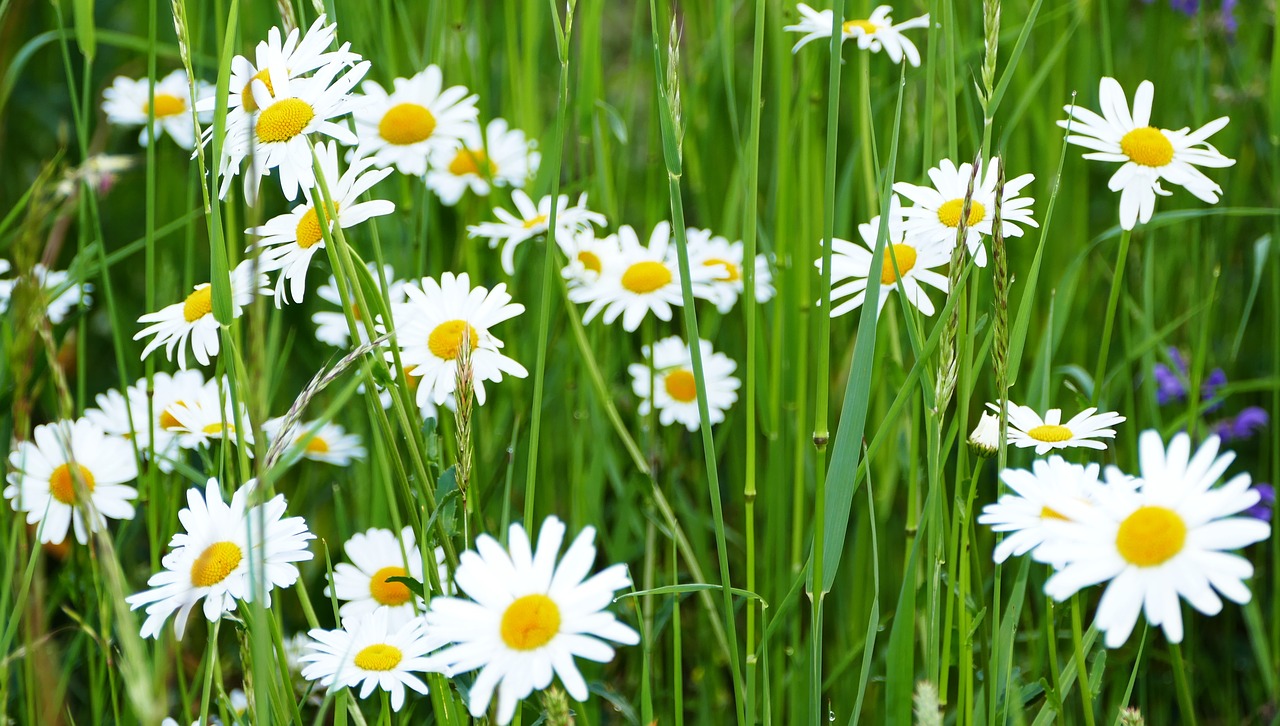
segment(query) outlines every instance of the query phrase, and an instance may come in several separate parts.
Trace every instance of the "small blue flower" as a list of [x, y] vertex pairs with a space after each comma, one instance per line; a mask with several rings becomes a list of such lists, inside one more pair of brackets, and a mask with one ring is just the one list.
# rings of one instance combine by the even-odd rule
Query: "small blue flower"
[[1271, 521], [1276, 501], [1276, 493], [1274, 487], [1267, 483], [1255, 483], [1252, 488], [1260, 494], [1260, 501], [1240, 514], [1265, 521]]

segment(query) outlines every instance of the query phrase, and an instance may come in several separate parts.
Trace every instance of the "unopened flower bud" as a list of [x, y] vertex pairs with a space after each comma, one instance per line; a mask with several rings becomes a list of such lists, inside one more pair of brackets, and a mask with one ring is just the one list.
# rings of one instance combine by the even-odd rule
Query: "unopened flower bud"
[[990, 413], [984, 412], [979, 422], [968, 439], [968, 445], [971, 452], [976, 456], [984, 458], [989, 458], [997, 453], [999, 445], [1000, 421], [997, 415]]

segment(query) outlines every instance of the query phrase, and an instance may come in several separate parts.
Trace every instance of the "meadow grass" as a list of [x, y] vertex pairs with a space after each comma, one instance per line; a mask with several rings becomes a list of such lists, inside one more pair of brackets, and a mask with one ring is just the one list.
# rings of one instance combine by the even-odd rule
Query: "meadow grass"
[[[634, 586], [610, 607], [642, 636], [605, 665], [584, 664], [591, 699], [565, 706], [563, 691], [528, 698], [518, 722], [581, 723], [1118, 723], [1129, 706], [1151, 723], [1275, 723], [1280, 710], [1280, 539], [1250, 547], [1252, 601], [1208, 618], [1187, 606], [1181, 645], [1142, 620], [1123, 647], [1108, 649], [1093, 622], [1100, 586], [1057, 603], [1043, 593], [1051, 568], [1024, 557], [993, 564], [997, 536], [975, 518], [1004, 491], [998, 471], [1031, 466], [1032, 451], [1002, 446], [988, 459], [965, 444], [987, 402], [1008, 398], [1038, 410], [1096, 407], [1128, 417], [1106, 450], [1067, 449], [1067, 460], [1138, 471], [1138, 432], [1210, 434], [1214, 423], [1251, 405], [1280, 414], [1280, 203], [1279, 11], [1240, 7], [1238, 30], [1225, 29], [1212, 2], [1190, 17], [1160, 0], [913, 0], [893, 4], [895, 21], [929, 13], [932, 28], [906, 31], [922, 51], [919, 68], [822, 38], [792, 54], [797, 7], [786, 0], [404, 2], [400, 0], [0, 2], [0, 197], [0, 255], [22, 271], [38, 260], [93, 285], [93, 301], [52, 325], [30, 288], [15, 287], [1, 328], [0, 435], [6, 454], [43, 422], [80, 417], [100, 393], [175, 368], [156, 354], [142, 361], [137, 320], [209, 280], [223, 350], [204, 372], [228, 377], [227, 396], [246, 405], [253, 427], [166, 472], [143, 462], [136, 514], [79, 543], [42, 547], [22, 514], [0, 507], [0, 711], [10, 723], [191, 723], [466, 723], [470, 676], [427, 675], [430, 696], [411, 696], [403, 711], [343, 689], [310, 689], [285, 663], [293, 634], [337, 625], [337, 601], [323, 592], [350, 536], [372, 527], [413, 527], [425, 562], [439, 544], [450, 572], [482, 532], [505, 541], [510, 522], [534, 531], [548, 514], [598, 531], [599, 565], [627, 563]], [[584, 317], [562, 278], [560, 250], [542, 238], [519, 247], [514, 275], [466, 228], [511, 205], [505, 188], [446, 206], [417, 179], [395, 172], [370, 193], [397, 211], [355, 227], [325, 229], [305, 302], [278, 309], [263, 295], [234, 318], [229, 280], [257, 225], [289, 208], [268, 179], [259, 205], [216, 193], [232, 55], [247, 54], [272, 26], [308, 26], [323, 10], [383, 85], [437, 63], [447, 81], [477, 92], [481, 123], [499, 116], [537, 141], [543, 161], [525, 189], [533, 196], [585, 193], [613, 230], [671, 222], [684, 300], [669, 322], [648, 317], [634, 333]], [[893, 182], [925, 183], [931, 166], [1000, 155], [1009, 179], [1028, 172], [1038, 230], [988, 243], [993, 263], [978, 268], [958, 246], [947, 268], [951, 289], [925, 317], [895, 289], [887, 304], [831, 318], [832, 238], [858, 240], [857, 225], [888, 215]], [[376, 317], [390, 318], [388, 289], [363, 263], [391, 264], [405, 280], [463, 271], [488, 288], [502, 281], [526, 312], [497, 330], [529, 375], [489, 385], [486, 403], [423, 425], [399, 358], [337, 350], [314, 339], [312, 290], [333, 273], [348, 326], [377, 339]], [[213, 624], [195, 614], [184, 638], [143, 639], [126, 601], [159, 569], [188, 490], [212, 476], [228, 491], [256, 477], [317, 535], [298, 583]], [[1096, 109], [1099, 78], [1155, 84], [1155, 119], [1174, 129], [1231, 117], [1211, 142], [1237, 163], [1208, 173], [1225, 191], [1212, 206], [1175, 187], [1148, 223], [1122, 231], [1107, 169], [1064, 144], [1064, 105]], [[654, 342], [671, 334], [708, 340], [738, 363], [739, 399], [713, 428], [700, 349], [692, 348], [702, 426], [693, 433], [642, 414], [627, 369]], [[114, 76], [158, 78], [181, 67], [218, 88], [211, 145], [195, 160], [165, 137], [143, 148], [99, 111]], [[743, 299], [726, 315], [693, 296], [687, 228], [710, 229], [769, 257], [776, 297], [758, 303], [749, 262]], [[341, 469], [273, 450], [260, 425], [295, 408], [302, 419], [333, 420], [362, 436], [368, 457]], [[1237, 471], [1271, 483], [1280, 472], [1280, 441], [1270, 428], [1231, 444]], [[1228, 378], [1211, 399], [1160, 403], [1155, 367], [1173, 365], [1170, 348], [1186, 355], [1186, 390], [1197, 392], [1219, 367]], [[134, 157], [106, 190], [72, 171], [103, 152]], [[905, 271], [883, 221], [869, 268]], [[836, 17], [868, 17], [870, 0], [835, 0]], [[319, 178], [318, 200], [335, 217], [333, 179]], [[441, 592], [438, 573], [428, 565], [424, 592]], [[249, 694], [248, 711], [235, 714], [233, 689]]]

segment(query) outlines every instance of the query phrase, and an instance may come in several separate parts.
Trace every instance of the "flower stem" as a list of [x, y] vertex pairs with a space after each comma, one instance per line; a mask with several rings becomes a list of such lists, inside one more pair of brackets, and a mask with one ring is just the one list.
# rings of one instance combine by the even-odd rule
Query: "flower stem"
[[1072, 597], [1071, 609], [1072, 631], [1073, 643], [1078, 670], [1080, 687], [1086, 726], [1094, 726], [1095, 721], [1092, 690], [1089, 678], [1082, 639], [1081, 612], [1082, 607], [1078, 593]]
[[1123, 284], [1124, 273], [1132, 231], [1124, 230], [1121, 235], [1114, 273], [1105, 316], [1103, 320], [1104, 325], [1097, 362], [1094, 373], [1092, 402], [1095, 406], [1100, 402], [1105, 379], [1110, 343], [1118, 301]]

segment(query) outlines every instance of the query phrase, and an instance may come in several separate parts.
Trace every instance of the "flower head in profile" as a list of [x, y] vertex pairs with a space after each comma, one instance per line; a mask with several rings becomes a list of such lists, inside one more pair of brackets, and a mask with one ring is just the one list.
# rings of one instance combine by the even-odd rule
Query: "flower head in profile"
[[524, 313], [524, 306], [513, 301], [504, 284], [500, 283], [491, 290], [481, 286], [471, 287], [468, 273], [457, 275], [446, 271], [439, 280], [424, 278], [417, 285], [410, 283], [405, 286], [406, 301], [392, 310], [402, 365], [418, 379], [416, 398], [420, 406], [428, 399], [437, 405], [443, 404], [456, 388], [458, 375], [458, 359], [464, 344], [468, 346], [476, 400], [482, 405], [486, 399], [484, 382], [500, 382], [505, 374], [521, 378], [529, 375], [524, 367], [501, 352], [504, 343], [491, 332], [491, 327]]
[[137, 490], [125, 484], [137, 478], [138, 468], [132, 447], [123, 439], [106, 435], [96, 423], [86, 419], [63, 421], [35, 427], [31, 441], [21, 441], [9, 454], [7, 480], [4, 496], [17, 512], [25, 512], [27, 524], [39, 524], [37, 535], [41, 543], [61, 543], [73, 527], [78, 543], [87, 544], [89, 533], [106, 528], [106, 519], [131, 520], [135, 512], [132, 500], [137, 499]]
[[300, 661], [306, 664], [302, 671], [303, 678], [318, 682], [324, 688], [359, 687], [359, 698], [368, 698], [377, 688], [389, 692], [392, 710], [399, 711], [404, 705], [406, 687], [426, 696], [429, 687], [414, 673], [442, 671], [437, 660], [428, 656], [433, 647], [433, 639], [428, 637], [424, 621], [420, 616], [398, 624], [391, 624], [387, 612], [381, 611], [360, 619], [344, 619], [343, 627], [335, 630], [313, 629], [308, 634], [312, 640]]
[[[180, 69], [155, 82], [153, 105], [150, 79], [132, 79], [122, 76], [116, 77], [111, 86], [104, 91], [102, 109], [111, 124], [124, 127], [143, 127], [138, 140], [140, 145], [147, 146], [152, 135], [158, 140], [162, 133], [167, 133], [181, 148], [193, 150], [198, 135], [191, 107], [199, 100], [207, 96], [214, 90], [208, 83], [196, 80], [197, 100], [193, 101], [189, 78], [184, 70]], [[200, 123], [207, 123], [212, 117], [211, 112], [200, 112]], [[148, 130], [147, 125], [150, 117], [154, 117], [154, 125]]]
[[[686, 231], [691, 264], [709, 267], [716, 271], [717, 275], [710, 283], [710, 298], [722, 315], [731, 310], [743, 293], [745, 285], [745, 250], [742, 240], [731, 242], [725, 237], [713, 234], [710, 230], [690, 228]], [[771, 300], [775, 292], [772, 282], [772, 274], [765, 254], [757, 254], [753, 266], [756, 303], [763, 303]]]
[[[1114, 439], [1116, 432], [1112, 427], [1125, 421], [1126, 417], [1114, 412], [1097, 413], [1097, 408], [1088, 408], [1063, 423], [1061, 409], [1051, 409], [1042, 417], [1032, 408], [1008, 402], [1008, 443], [1021, 448], [1035, 448], [1037, 455], [1043, 455], [1051, 450], [1078, 447], [1105, 450], [1107, 445], [1098, 439]], [[1000, 407], [994, 403], [988, 403], [987, 407], [999, 414]]]
[[460, 140], [447, 146], [440, 146], [432, 150], [429, 169], [425, 179], [427, 185], [446, 206], [454, 206], [468, 189], [477, 196], [487, 196], [493, 186], [520, 188], [536, 173], [541, 157], [522, 130], [510, 128], [505, 120], [499, 118], [491, 121], [484, 130], [483, 139], [479, 125], [470, 122], [462, 131]]
[[[523, 242], [548, 233], [551, 214], [552, 198], [548, 195], [535, 205], [531, 198], [520, 188], [512, 191], [512, 202], [516, 207], [519, 217], [500, 207], [494, 208], [494, 215], [500, 220], [496, 222], [487, 222], [467, 227], [468, 236], [472, 238], [488, 238], [490, 250], [502, 244], [502, 267], [509, 276], [515, 272], [514, 257], [515, 251]], [[556, 201], [556, 226], [555, 239], [563, 247], [570, 245], [576, 235], [594, 229], [593, 225], [604, 226], [607, 221], [603, 215], [592, 211], [587, 206], [586, 193], [580, 196], [577, 204], [570, 207], [568, 195], [559, 195]]]
[[1020, 556], [1034, 550], [1051, 536], [1046, 527], [1046, 522], [1066, 520], [1066, 516], [1049, 506], [1050, 501], [1059, 497], [1071, 498], [1086, 506], [1091, 504], [1095, 490], [1099, 485], [1099, 467], [1096, 463], [1085, 466], [1070, 463], [1056, 455], [1044, 460], [1034, 460], [1031, 470], [1007, 469], [1000, 473], [1000, 478], [1012, 491], [1000, 497], [998, 502], [986, 505], [977, 522], [991, 527], [992, 531], [1010, 533], [994, 549], [994, 561], [1001, 564], [1010, 556]]
[[1219, 456], [1219, 439], [1210, 436], [1194, 453], [1187, 433], [1176, 434], [1166, 448], [1157, 431], [1147, 430], [1139, 438], [1140, 476], [1132, 482], [1114, 466], [1107, 469], [1108, 485], [1095, 488], [1092, 503], [1086, 504], [1061, 495], [1047, 502], [1065, 518], [1050, 523], [1050, 536], [1034, 551], [1036, 560], [1058, 564], [1059, 570], [1045, 583], [1045, 592], [1059, 602], [1090, 585], [1109, 582], [1098, 604], [1095, 622], [1109, 648], [1119, 647], [1127, 640], [1142, 612], [1150, 624], [1162, 627], [1170, 642], [1181, 642], [1183, 631], [1180, 598], [1205, 615], [1215, 615], [1223, 609], [1220, 595], [1243, 605], [1252, 596], [1244, 581], [1254, 573], [1250, 561], [1231, 552], [1270, 537], [1269, 524], [1244, 514], [1260, 500], [1248, 474], [1240, 474], [1217, 486], [1235, 456], [1229, 452]]
[[1169, 130], [1150, 124], [1154, 86], [1150, 81], [1143, 81], [1138, 87], [1131, 111], [1123, 89], [1115, 78], [1103, 77], [1100, 83], [1101, 115], [1075, 105], [1064, 106], [1069, 118], [1057, 123], [1070, 131], [1066, 141], [1092, 150], [1084, 155], [1085, 159], [1122, 164], [1107, 183], [1110, 190], [1120, 193], [1120, 221], [1123, 229], [1132, 230], [1138, 222], [1148, 223], [1153, 213], [1157, 195], [1167, 196], [1171, 194], [1161, 186], [1162, 181], [1182, 187], [1202, 201], [1212, 204], [1217, 202], [1222, 188], [1196, 167], [1222, 168], [1233, 165], [1236, 161], [1223, 155], [1206, 140], [1227, 125], [1229, 117], [1220, 117], [1193, 132], [1188, 128]]
[[[660, 320], [671, 320], [673, 306], [683, 306], [683, 295], [675, 247], [670, 244], [671, 227], [664, 220], [654, 227], [647, 245], [641, 243], [634, 229], [627, 225], [620, 227], [616, 235], [617, 254], [608, 259], [597, 259], [602, 265], [599, 275], [592, 283], [579, 285], [570, 291], [569, 297], [572, 302], [589, 304], [583, 316], [583, 323], [589, 323], [599, 315], [606, 324], [611, 324], [621, 316], [624, 330], [634, 332], [650, 311]], [[709, 299], [711, 281], [720, 274], [719, 268], [703, 265], [691, 266], [691, 280], [694, 297]]]
[[[633, 380], [633, 390], [641, 400], [639, 412], [643, 417], [656, 407], [660, 423], [666, 427], [678, 422], [691, 431], [696, 431], [701, 423], [690, 347], [678, 336], [671, 336], [654, 343], [651, 357], [649, 346], [642, 347], [644, 362], [630, 365], [628, 370]], [[736, 369], [736, 362], [725, 354], [713, 351], [711, 342], [702, 339], [700, 343], [704, 380], [708, 402], [710, 424], [718, 424], [724, 420], [726, 411], [737, 401], [740, 381], [732, 375]]]
[[[213, 313], [213, 290], [210, 283], [201, 283], [181, 302], [170, 305], [156, 312], [142, 315], [137, 322], [149, 325], [134, 335], [134, 340], [154, 336], [143, 349], [141, 356], [143, 360], [163, 345], [167, 359], [173, 361], [176, 348], [178, 366], [185, 370], [187, 366], [187, 349], [189, 344], [193, 355], [199, 364], [207, 366], [220, 349], [219, 324]], [[256, 294], [269, 292], [266, 275], [258, 272], [256, 260], [243, 260], [230, 274], [233, 316], [238, 317]]]
[[168, 431], [176, 437], [178, 446], [184, 449], [197, 449], [209, 447], [214, 441], [225, 440], [238, 444], [243, 439], [247, 456], [252, 457], [253, 432], [247, 407], [242, 400], [238, 406], [234, 406], [225, 375], [221, 380], [214, 378], [205, 383], [194, 398], [180, 400], [170, 404], [165, 410], [169, 417], [167, 422]]
[[[305, 202], [289, 212], [267, 221], [264, 225], [246, 230], [246, 234], [259, 236], [255, 246], [263, 250], [261, 264], [264, 272], [279, 271], [275, 285], [276, 307], [287, 301], [301, 302], [305, 291], [306, 276], [313, 256], [325, 246], [321, 218], [328, 218], [323, 200], [304, 188]], [[354, 157], [345, 173], [339, 174], [337, 145], [333, 142], [316, 144], [315, 153], [337, 215], [338, 226], [345, 229], [359, 224], [373, 217], [391, 214], [395, 209], [394, 203], [386, 200], [361, 201], [360, 197], [391, 173], [391, 169], [373, 170], [373, 160]], [[331, 231], [333, 227], [331, 220], [328, 225]]]
[[[226, 612], [234, 611], [239, 601], [250, 601], [260, 586], [266, 607], [270, 607], [271, 589], [292, 586], [300, 574], [295, 563], [312, 559], [307, 542], [315, 538], [301, 517], [284, 518], [287, 502], [282, 494], [252, 507], [249, 502], [256, 483], [252, 480], [234, 493], [229, 504], [224, 501], [218, 480], [210, 478], [203, 493], [198, 487], [187, 490], [187, 506], [177, 515], [185, 531], [175, 534], [169, 543], [170, 551], [161, 561], [163, 569], [148, 580], [150, 589], [125, 598], [134, 610], [145, 607], [147, 617], [141, 628], [141, 637], [157, 637], [167, 620], [176, 613], [174, 628], [177, 638], [182, 639], [190, 611], [203, 600], [202, 610], [209, 623], [218, 620]], [[250, 574], [251, 562], [256, 572]]]
[[573, 235], [569, 240], [561, 242], [560, 246], [569, 261], [560, 272], [571, 290], [581, 287], [590, 287], [598, 281], [604, 269], [604, 261], [614, 259], [620, 256], [620, 245], [616, 234], [597, 238], [594, 228], [587, 228]]
[[[872, 52], [884, 51], [894, 63], [901, 63], [904, 58], [913, 66], [918, 67], [921, 61], [920, 54], [914, 43], [903, 34], [903, 30], [930, 27], [928, 14], [894, 25], [890, 16], [892, 9], [890, 5], [879, 5], [868, 18], [845, 20], [841, 25], [842, 41], [855, 39], [859, 48]], [[783, 30], [805, 34], [794, 46], [792, 52], [797, 52], [801, 47], [814, 40], [831, 37], [833, 24], [832, 10], [817, 11], [804, 3], [800, 3], [796, 6], [800, 16], [798, 24], [787, 26]]]
[[[897, 196], [890, 199], [890, 212], [887, 225], [888, 234], [881, 264], [878, 270], [871, 269], [882, 217], [876, 216], [868, 223], [860, 224], [858, 230], [863, 246], [837, 238], [832, 240], [831, 317], [837, 317], [860, 307], [865, 299], [869, 276], [878, 272], [881, 280], [878, 300], [879, 310], [901, 288], [908, 302], [926, 316], [932, 315], [936, 309], [921, 283], [926, 284], [944, 292], [948, 291], [948, 278], [932, 269], [949, 263], [952, 244], [909, 235]], [[814, 264], [821, 270], [822, 262], [820, 257]]]
[[513, 523], [508, 530], [508, 551], [487, 533], [476, 538], [476, 551], [463, 552], [456, 574], [456, 586], [468, 599], [444, 596], [433, 598], [426, 618], [433, 636], [452, 643], [437, 655], [452, 674], [480, 669], [469, 692], [469, 710], [475, 718], [484, 714], [496, 689], [498, 693], [497, 722], [503, 726], [512, 720], [519, 701], [537, 689], [547, 688], [556, 674], [573, 700], [585, 701], [590, 694], [574, 658], [608, 663], [615, 653], [609, 642], [631, 645], [639, 642], [638, 634], [605, 609], [618, 591], [632, 584], [624, 565], [614, 565], [588, 578], [596, 556], [593, 527], [582, 529], [558, 564], [556, 560], [566, 528], [555, 516], [543, 522], [535, 550], [521, 525]]
[[358, 434], [348, 433], [340, 424], [323, 421], [311, 421], [294, 426], [286, 432], [282, 431], [284, 416], [266, 420], [262, 426], [263, 433], [275, 444], [281, 435], [289, 435], [289, 440], [286, 446], [297, 452], [298, 457], [342, 467], [348, 466], [354, 461], [365, 459], [366, 451]]
[[160, 469], [167, 473], [174, 469], [174, 460], [180, 453], [181, 425], [173, 415], [173, 408], [197, 399], [205, 385], [204, 375], [198, 370], [185, 370], [172, 374], [156, 371], [149, 384], [147, 379], [141, 379], [123, 392], [112, 389], [96, 397], [97, 407], [86, 409], [84, 417], [99, 425], [106, 434], [134, 441], [140, 454], [149, 459], [153, 457]]
[[[973, 164], [966, 162], [957, 167], [950, 159], [944, 159], [938, 166], [927, 171], [933, 186], [922, 186], [901, 182], [893, 184], [893, 190], [910, 200], [914, 205], [903, 210], [908, 234], [943, 243], [955, 244], [970, 180], [974, 180], [968, 220], [966, 244], [978, 267], [986, 267], [987, 255], [982, 239], [993, 234], [998, 176], [998, 159], [993, 159], [984, 168], [980, 162], [975, 178]], [[1031, 215], [1032, 198], [1018, 196], [1019, 192], [1034, 180], [1034, 174], [1024, 174], [1005, 182], [1000, 204], [1002, 237], [1007, 238], [1023, 236], [1022, 226], [1039, 227]]]
[[463, 138], [468, 127], [474, 123], [478, 113], [475, 104], [479, 97], [460, 85], [445, 88], [440, 68], [432, 64], [410, 78], [395, 78], [389, 92], [374, 80], [366, 80], [361, 85], [362, 101], [353, 114], [359, 145], [355, 153], [369, 158], [380, 167], [394, 166], [401, 174], [420, 177], [426, 175], [431, 154], [437, 148], [451, 148]]

